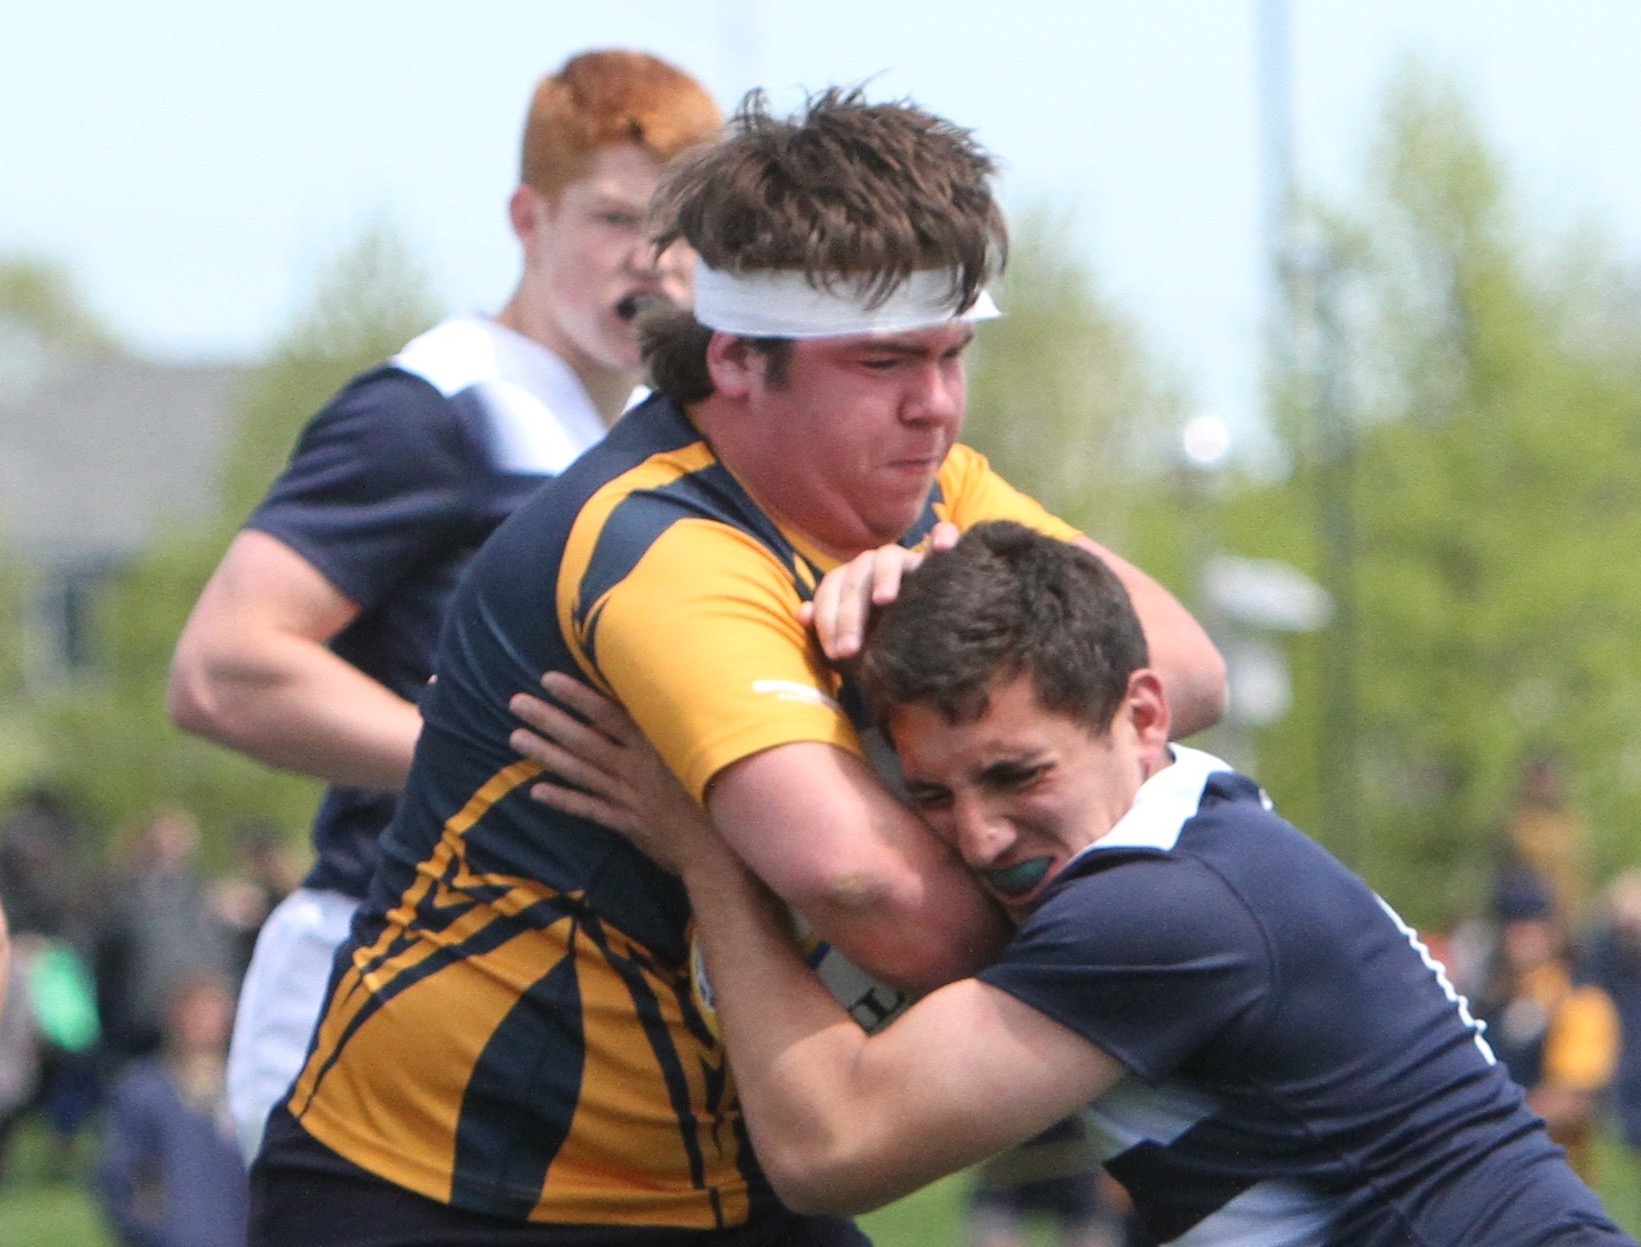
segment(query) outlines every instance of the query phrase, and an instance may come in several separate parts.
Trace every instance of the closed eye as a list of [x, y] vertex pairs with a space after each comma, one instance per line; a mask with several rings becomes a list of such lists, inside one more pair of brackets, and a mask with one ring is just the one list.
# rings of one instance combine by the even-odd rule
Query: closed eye
[[908, 799], [913, 808], [925, 811], [936, 811], [949, 808], [952, 802], [952, 795], [949, 789], [937, 785], [909, 782], [907, 786]]
[[1031, 763], [1001, 762], [988, 767], [982, 772], [981, 779], [984, 786], [1001, 791], [1021, 791], [1032, 787], [1046, 777], [1052, 769], [1052, 764], [1048, 762]]

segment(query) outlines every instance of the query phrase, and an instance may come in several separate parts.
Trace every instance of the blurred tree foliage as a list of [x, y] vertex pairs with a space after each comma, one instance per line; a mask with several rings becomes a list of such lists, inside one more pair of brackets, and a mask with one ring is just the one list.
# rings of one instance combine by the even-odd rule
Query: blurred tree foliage
[[305, 831], [319, 790], [313, 781], [277, 772], [210, 743], [186, 736], [170, 724], [165, 711], [166, 678], [173, 646], [192, 605], [234, 533], [282, 467], [303, 425], [347, 378], [383, 360], [438, 317], [425, 276], [389, 228], [377, 225], [337, 256], [320, 276], [313, 300], [248, 379], [222, 474], [219, 513], [212, 523], [164, 532], [140, 560], [118, 573], [99, 601], [99, 631], [104, 664], [100, 678], [55, 695], [38, 716], [47, 744], [48, 780], [59, 783], [105, 828], [144, 816], [158, 801], [177, 800], [197, 813], [209, 834], [218, 833], [206, 853], [220, 861], [227, 850], [220, 833], [247, 819], [271, 817], [289, 829]]
[[1154, 487], [1160, 458], [1177, 438], [1185, 405], [1179, 379], [1148, 351], [1137, 328], [1101, 290], [1067, 215], [1040, 205], [1023, 212], [1013, 227], [1009, 264], [995, 297], [1006, 315], [982, 327], [970, 356], [969, 411], [963, 439], [982, 451], [1005, 478], [1102, 542], [1122, 550], [1130, 540], [1131, 503], [1139, 491]]
[[1355, 774], [1321, 774], [1318, 764], [1327, 637], [1295, 641], [1297, 710], [1262, 737], [1260, 774], [1287, 814], [1315, 829], [1326, 784], [1342, 784], [1355, 805], [1358, 839], [1342, 848], [1380, 890], [1418, 922], [1439, 923], [1480, 904], [1529, 757], [1559, 757], [1592, 830], [1598, 873], [1641, 861], [1629, 821], [1641, 798], [1641, 585], [1633, 563], [1641, 522], [1641, 287], [1593, 230], [1553, 239], [1526, 226], [1470, 110], [1452, 87], [1415, 67], [1404, 71], [1387, 98], [1380, 139], [1360, 202], [1315, 213], [1316, 248], [1334, 275], [1334, 296], [1324, 306], [1314, 285], [1299, 287], [1301, 343], [1333, 316], [1348, 346], [1345, 374], [1347, 437], [1319, 438], [1313, 421], [1320, 378], [1301, 372], [1278, 380], [1297, 471], [1283, 484], [1241, 490], [1223, 504], [1223, 542], [1240, 553], [1283, 558], [1314, 571], [1327, 563], [1316, 537], [1319, 489], [1343, 490], [1354, 519], [1355, 653]]
[[[0, 257], [0, 400], [28, 394], [50, 374], [89, 356], [118, 353], [122, 348], [87, 303], [69, 271], [59, 263], [29, 254]], [[24, 697], [29, 655], [24, 651], [30, 634], [27, 617], [34, 588], [29, 568], [17, 554], [4, 532], [0, 532], [0, 792], [27, 781], [41, 754], [32, 709]]]
[[68, 271], [57, 262], [38, 257], [12, 256], [0, 260], [0, 353], [8, 355], [24, 346], [37, 353], [113, 351], [119, 349], [113, 335], [90, 309]]

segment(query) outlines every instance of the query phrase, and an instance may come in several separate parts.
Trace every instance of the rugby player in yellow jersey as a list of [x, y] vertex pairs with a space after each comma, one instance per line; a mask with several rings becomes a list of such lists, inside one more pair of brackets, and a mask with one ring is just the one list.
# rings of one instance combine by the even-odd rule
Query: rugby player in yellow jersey
[[[658, 247], [683, 239], [699, 251], [694, 312], [648, 313], [640, 337], [656, 397], [628, 412], [602, 443], [516, 511], [478, 553], [452, 600], [407, 790], [384, 840], [371, 895], [338, 957], [312, 1051], [254, 1166], [251, 1243], [665, 1244], [850, 1243], [860, 1238], [848, 1221], [793, 1216], [772, 1192], [749, 1145], [721, 1044], [691, 993], [689, 905], [681, 884], [613, 832], [532, 801], [540, 764], [517, 755], [519, 710], [545, 671], [575, 674], [618, 699], [750, 866], [834, 948], [885, 983], [917, 994], [980, 968], [1002, 944], [1005, 921], [958, 861], [892, 794], [865, 759], [855, 703], [798, 617], [826, 573], [886, 543], [920, 544], [943, 520], [960, 529], [1001, 517], [1085, 546], [1108, 563], [1131, 593], [1176, 727], [1190, 733], [1215, 719], [1224, 701], [1223, 663], [1202, 630], [1159, 585], [1007, 485], [957, 439], [965, 409], [963, 354], [979, 321], [995, 313], [984, 289], [1002, 267], [1007, 235], [990, 187], [992, 162], [966, 132], [915, 107], [830, 91], [786, 121], [749, 100], [725, 140], [670, 173], [657, 199]], [[878, 580], [868, 555], [859, 585]]]

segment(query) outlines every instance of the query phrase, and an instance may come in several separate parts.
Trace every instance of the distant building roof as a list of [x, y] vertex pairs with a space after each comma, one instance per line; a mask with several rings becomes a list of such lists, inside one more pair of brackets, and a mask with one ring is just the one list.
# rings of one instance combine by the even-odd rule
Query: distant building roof
[[36, 564], [59, 567], [93, 566], [117, 561], [134, 553], [166, 522], [187, 523], [211, 516], [216, 504], [219, 473], [245, 368], [236, 366], [165, 364], [116, 354], [55, 361], [23, 383], [0, 387], [0, 542]]

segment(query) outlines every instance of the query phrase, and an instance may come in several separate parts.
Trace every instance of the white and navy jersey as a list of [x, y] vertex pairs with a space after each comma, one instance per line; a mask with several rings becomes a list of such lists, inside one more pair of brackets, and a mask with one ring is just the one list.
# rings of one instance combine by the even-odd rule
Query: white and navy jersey
[[[393, 360], [351, 381], [304, 429], [289, 464], [246, 526], [270, 534], [294, 549], [360, 609], [358, 616], [331, 642], [333, 651], [398, 694], [416, 701], [426, 684], [447, 603], [462, 567], [495, 527], [546, 478], [559, 473], [605, 432], [597, 413], [571, 368], [541, 345], [481, 315], [450, 319], [411, 341]], [[333, 786], [315, 815], [314, 838], [317, 860], [306, 884], [363, 898], [375, 867], [377, 839], [393, 813], [393, 794]]]
[[1490, 1050], [1466, 1006], [1413, 933], [1365, 884], [1315, 843], [1272, 813], [1256, 785], [1207, 755], [1176, 746], [1175, 761], [1144, 784], [1131, 811], [1103, 839], [1070, 862], [1000, 960], [979, 977], [1072, 1029], [1127, 1066], [1129, 1076], [1090, 1108], [1107, 1168], [1128, 1187], [1145, 1228], [1160, 1243], [1278, 1247], [1573, 1243], [1632, 1243], [1603, 1214], [1597, 1198], [1576, 1178]]

